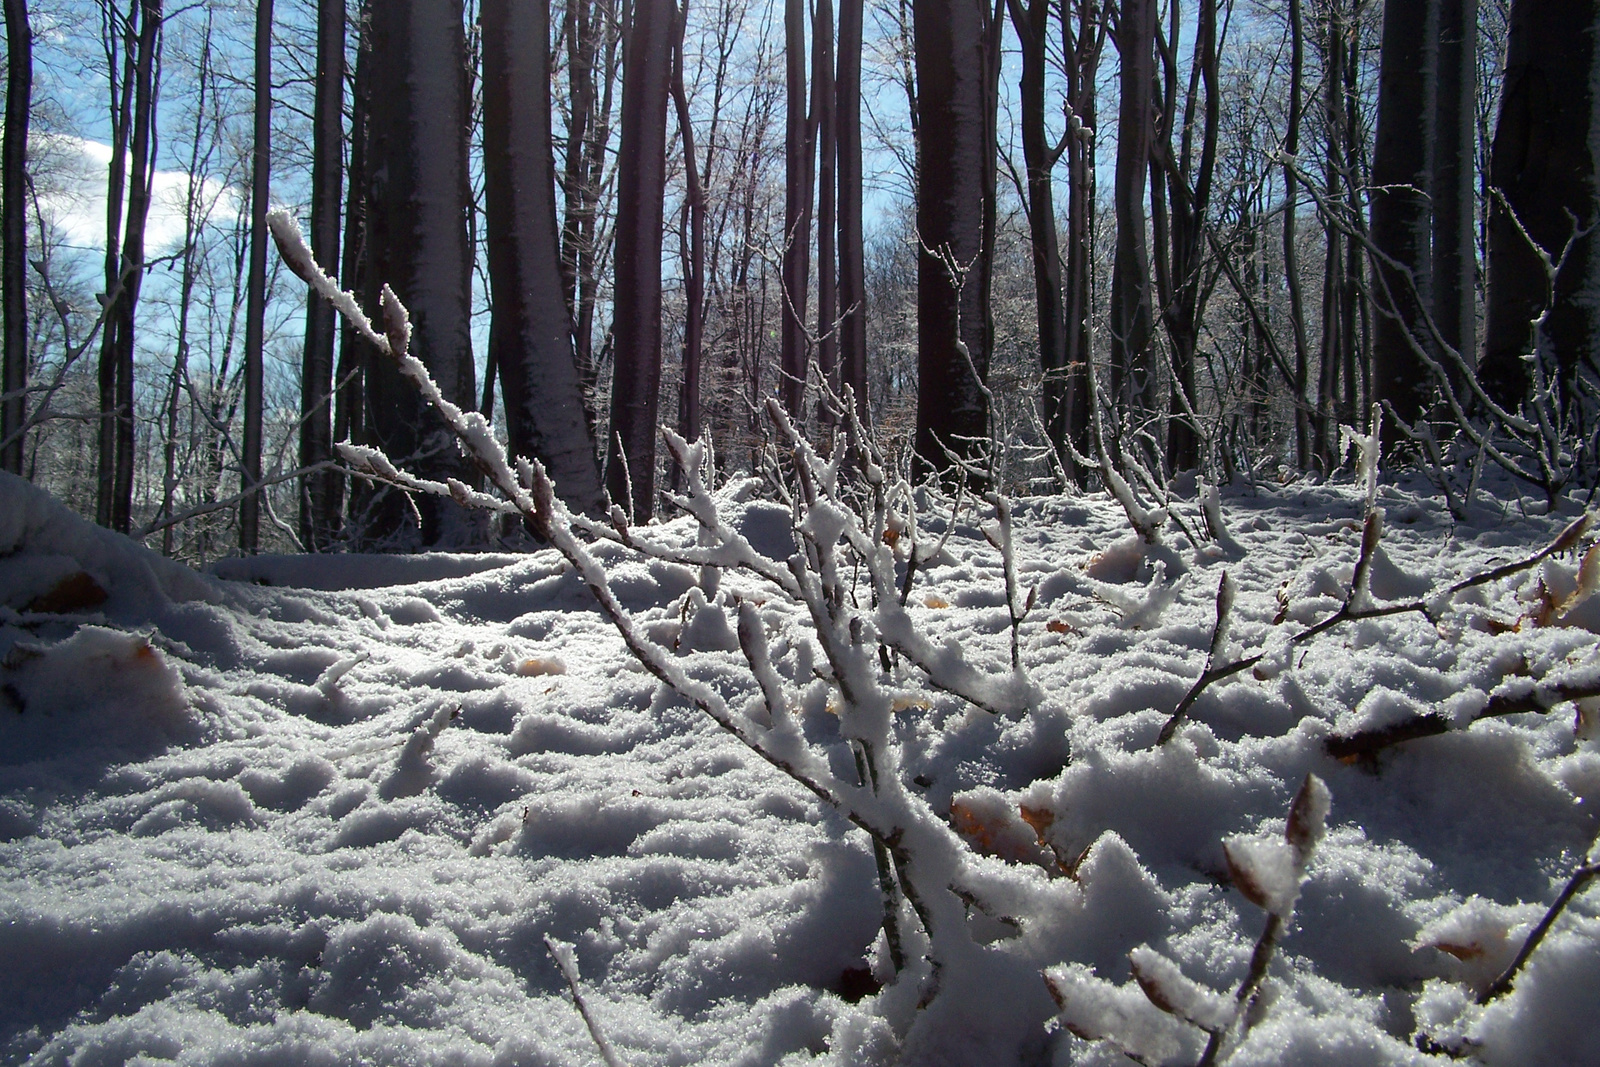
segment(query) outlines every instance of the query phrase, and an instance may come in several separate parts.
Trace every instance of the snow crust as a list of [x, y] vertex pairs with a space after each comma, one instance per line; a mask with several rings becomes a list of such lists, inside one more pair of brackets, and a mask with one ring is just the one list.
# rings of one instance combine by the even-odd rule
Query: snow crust
[[[1196, 1063], [1211, 1029], [1226, 1023], [1267, 915], [1229, 880], [1230, 854], [1258, 874], [1284, 930], [1255, 1009], [1226, 1047], [1228, 1064], [1351, 1065], [1468, 1062], [1535, 1067], [1600, 1062], [1592, 1008], [1600, 980], [1600, 891], [1576, 896], [1505, 997], [1477, 1004], [1600, 831], [1600, 749], [1575, 733], [1573, 705], [1471, 722], [1494, 698], [1545, 677], [1586, 678], [1598, 641], [1573, 594], [1593, 585], [1580, 551], [1455, 597], [1433, 621], [1415, 613], [1349, 623], [1291, 649], [1280, 636], [1331, 615], [1346, 598], [1369, 494], [1388, 514], [1373, 596], [1423, 596], [1465, 575], [1530, 555], [1565, 524], [1506, 503], [1454, 522], [1424, 487], [1381, 482], [1208, 495], [1202, 506], [1236, 545], [1198, 552], [1170, 527], [1158, 558], [1130, 543], [1125, 509], [1106, 497], [1019, 500], [1011, 515], [1019, 585], [1038, 600], [1019, 633], [1025, 678], [1013, 673], [1003, 563], [976, 522], [958, 521], [937, 557], [922, 562], [908, 608], [871, 616], [881, 628], [926, 635], [935, 681], [973, 682], [1002, 714], [975, 709], [903, 662], [883, 679], [894, 772], [932, 813], [909, 832], [927, 843], [960, 832], [969, 861], [929, 874], [961, 881], [983, 905], [956, 916], [939, 997], [919, 1006], [926, 942], [906, 913], [908, 970], [890, 985], [877, 871], [867, 836], [641, 671], [574, 571], [554, 555], [258, 558], [201, 577], [77, 519], [27, 484], [0, 474], [0, 1062], [577, 1065], [602, 1061], [562, 971], [569, 966], [598, 1030], [627, 1064], [1053, 1064]], [[588, 549], [619, 599], [688, 677], [715, 688], [797, 759], [814, 750], [844, 779], [856, 771], [808, 619], [733, 570], [710, 588], [696, 570], [600, 543]], [[1223, 659], [1282, 646], [1262, 678], [1246, 670], [1208, 687], [1167, 746], [1153, 744], [1163, 723], [1206, 664], [1222, 568], [1236, 587]], [[737, 484], [717, 496], [744, 543], [780, 561], [792, 551], [793, 513]], [[1329, 736], [1390, 727], [1434, 711], [1452, 727], [1347, 764], [1326, 754]], [[1327, 785], [1314, 814], [1327, 833], [1307, 864], [1283, 835], [1292, 799], [1311, 773]], [[106, 591], [105, 602], [62, 614], [27, 606], [80, 571]], [[696, 528], [683, 519], [650, 529], [656, 541], [693, 547]], [[842, 535], [839, 517], [819, 510], [807, 520], [823, 539]], [[763, 666], [754, 679], [738, 648], [760, 636]], [[787, 697], [768, 723], [764, 690]], [[917, 517], [941, 531], [949, 510]]]

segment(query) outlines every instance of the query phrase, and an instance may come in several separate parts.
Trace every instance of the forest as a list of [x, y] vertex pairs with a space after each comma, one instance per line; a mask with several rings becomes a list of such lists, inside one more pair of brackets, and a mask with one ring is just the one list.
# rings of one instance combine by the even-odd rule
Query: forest
[[1214, 482], [1331, 475], [1343, 461], [1340, 426], [1364, 433], [1382, 410], [1385, 448], [1459, 497], [1491, 466], [1549, 495], [1596, 478], [1588, 223], [1594, 214], [1588, 5], [1408, 2], [841, 5], [719, 3], [703, 7], [490, 4], [413, 18], [410, 6], [77, 4], [8, 4], [3, 467], [50, 489], [84, 514], [193, 563], [236, 552], [486, 544], [504, 531], [403, 505], [389, 487], [351, 475], [337, 442], [376, 447], [419, 474], [477, 477], [438, 424], [361, 338], [281, 268], [265, 229], [275, 205], [304, 220], [317, 261], [370, 308], [386, 284], [416, 313], [412, 347], [454, 403], [489, 417], [517, 456], [539, 459], [580, 512], [614, 500], [646, 519], [681, 477], [657, 442], [658, 423], [710, 443], [727, 472], [760, 468], [762, 404], [774, 394], [814, 441], [828, 438], [844, 388], [896, 461], [935, 471], [976, 456], [1006, 492], [1105, 485], [1103, 467], [1159, 501], [1187, 471]]
[[1559, 1067], [1600, 1061], [1600, 530], [1600, 251], [1600, 8], [1594, 0], [355, 0], [351, 0], [7, 0], [1, 201], [4, 367], [0, 430], [0, 1064], [940, 1067]]

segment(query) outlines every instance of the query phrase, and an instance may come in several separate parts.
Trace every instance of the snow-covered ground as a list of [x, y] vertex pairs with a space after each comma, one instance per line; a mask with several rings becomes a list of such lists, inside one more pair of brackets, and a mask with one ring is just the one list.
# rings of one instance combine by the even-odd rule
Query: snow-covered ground
[[[1340, 610], [1361, 542], [1362, 490], [1344, 485], [1224, 493], [1230, 548], [1195, 548], [1174, 528], [1159, 570], [1133, 547], [1122, 511], [1103, 497], [1029, 499], [1015, 506], [1018, 577], [1038, 601], [1021, 627], [1021, 664], [1040, 693], [1021, 713], [995, 716], [934, 690], [902, 663], [892, 678], [902, 780], [974, 842], [972, 865], [1003, 898], [967, 923], [975, 949], [946, 966], [939, 997], [919, 1008], [925, 967], [891, 985], [874, 853], [866, 835], [642, 671], [570, 567], [555, 555], [255, 558], [201, 577], [82, 522], [24, 483], [0, 474], [0, 1059], [62, 1063], [591, 1065], [603, 1062], [544, 939], [572, 944], [588, 1009], [626, 1064], [1035, 1064], [1196, 1063], [1206, 1035], [1158, 1009], [1131, 979], [1130, 964], [1193, 1017], [1226, 1016], [1268, 915], [1238, 889], [1228, 859], [1269, 852], [1308, 773], [1326, 782], [1332, 809], [1245, 1036], [1223, 1047], [1232, 1065], [1451, 1063], [1445, 1052], [1503, 1066], [1600, 1064], [1600, 890], [1577, 895], [1503, 997], [1475, 1004], [1579, 866], [1600, 828], [1600, 753], [1571, 704], [1467, 724], [1490, 700], [1590, 665], [1597, 653], [1593, 604], [1551, 608], [1579, 584], [1579, 549], [1416, 612], [1346, 623], [1290, 648], [1283, 638]], [[1412, 599], [1538, 550], [1577, 512], [1545, 518], [1485, 498], [1459, 523], [1420, 485], [1383, 485], [1385, 536], [1371, 572], [1372, 602]], [[599, 545], [618, 598], [688, 671], [744, 706], [754, 692], [728, 607], [754, 580], [731, 574], [708, 605], [691, 570]], [[937, 643], [954, 638], [968, 662], [1004, 674], [1011, 631], [1000, 557], [969, 513], [917, 580], [910, 613]], [[761, 607], [804, 737], [844, 776], [853, 772], [801, 614], [775, 601]], [[1169, 745], [1156, 735], [1205, 666], [1224, 569], [1237, 594], [1219, 663], [1267, 649], [1262, 665], [1207, 687]], [[1326, 740], [1432, 712], [1451, 728], [1345, 764], [1327, 754]], [[787, 512], [743, 492], [723, 498], [737, 529], [778, 560], [791, 553]], [[687, 519], [650, 531], [665, 542], [693, 543]]]

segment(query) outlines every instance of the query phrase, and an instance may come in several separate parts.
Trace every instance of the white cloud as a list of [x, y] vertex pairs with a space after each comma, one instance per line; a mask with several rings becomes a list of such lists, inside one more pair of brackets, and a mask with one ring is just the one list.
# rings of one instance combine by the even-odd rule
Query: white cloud
[[[107, 176], [112, 153], [109, 145], [82, 138], [45, 134], [31, 139], [40, 209], [69, 245], [99, 249], [105, 248]], [[182, 242], [185, 226], [185, 205], [189, 192], [190, 176], [182, 171], [156, 170], [152, 183], [152, 197], [146, 232], [146, 254], [154, 256], [173, 250]], [[212, 178], [202, 178], [199, 193], [203, 216], [214, 223], [232, 218], [239, 209], [243, 193]]]

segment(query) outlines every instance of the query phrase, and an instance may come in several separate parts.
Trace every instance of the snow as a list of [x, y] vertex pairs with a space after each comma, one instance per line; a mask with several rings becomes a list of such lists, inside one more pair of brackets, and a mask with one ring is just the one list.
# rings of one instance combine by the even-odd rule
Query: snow
[[[1165, 505], [1234, 543], [1196, 547], [1169, 525], [1156, 552], [1107, 496], [1016, 500], [1009, 521], [1019, 611], [982, 501], [952, 520], [948, 501], [893, 519], [901, 563], [919, 539], [916, 586], [904, 609], [859, 590], [858, 627], [825, 631], [793, 598], [796, 530], [830, 545], [862, 536], [845, 512], [765, 501], [748, 481], [714, 494], [722, 536], [706, 543], [688, 518], [637, 530], [639, 545], [589, 543], [583, 574], [554, 554], [256, 557], [198, 575], [80, 520], [23, 481], [0, 474], [0, 1060], [39, 1063], [590, 1065], [604, 1040], [627, 1065], [1018, 1064], [1192, 1063], [1231, 1013], [1268, 915], [1233, 885], [1228, 866], [1250, 870], [1283, 931], [1259, 995], [1222, 1049], [1228, 1064], [1600, 1063], [1592, 1003], [1600, 982], [1600, 891], [1578, 894], [1503, 997], [1477, 1003], [1593, 847], [1600, 820], [1600, 751], [1561, 692], [1595, 674], [1598, 558], [1585, 541], [1533, 567], [1441, 599], [1435, 591], [1545, 547], [1571, 518], [1485, 494], [1457, 522], [1424, 485], [1390, 480], [1215, 492]], [[751, 748], [832, 783], [867, 824], [902, 826], [907, 867], [928, 891], [932, 941], [904, 902], [899, 911], [908, 969], [892, 982], [878, 870], [867, 833]], [[1386, 518], [1369, 577], [1373, 605], [1421, 598], [1431, 610], [1349, 621], [1294, 646], [1286, 639], [1346, 604], [1370, 497]], [[1449, 728], [1343, 764], [1325, 742], [1434, 713]], [[1273, 648], [1267, 661], [1206, 687], [1168, 744], [1155, 741], [1216, 648], [1216, 665]], [[598, 574], [660, 660], [644, 670], [589, 591]], [[851, 738], [866, 738], [902, 789], [860, 790]], [[839, 648], [877, 633], [908, 647], [891, 674]], [[663, 672], [708, 693], [738, 736], [659, 682]], [[1521, 691], [1552, 709], [1475, 720], [1496, 700]], [[843, 568], [800, 570], [808, 583], [852, 582]], [[1233, 594], [1224, 633], [1216, 628], [1223, 571]], [[1010, 664], [1015, 607], [1022, 669]], [[832, 672], [862, 691], [843, 702]], [[700, 568], [746, 563], [706, 582]]]

